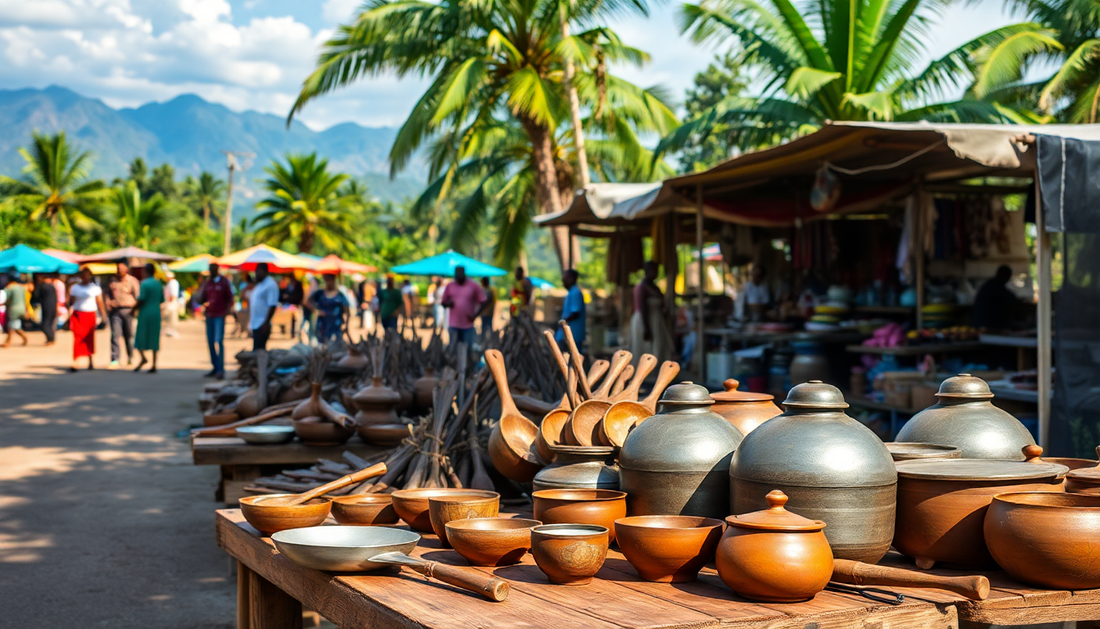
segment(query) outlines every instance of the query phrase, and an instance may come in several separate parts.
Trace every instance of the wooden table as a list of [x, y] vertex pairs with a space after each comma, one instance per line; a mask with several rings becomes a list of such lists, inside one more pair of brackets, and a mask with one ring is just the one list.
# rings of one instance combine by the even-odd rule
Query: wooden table
[[255, 479], [268, 474], [274, 474], [284, 469], [313, 465], [321, 458], [343, 462], [341, 455], [345, 450], [362, 457], [369, 457], [382, 451], [378, 447], [368, 445], [355, 438], [341, 446], [308, 446], [296, 441], [285, 444], [265, 445], [252, 445], [237, 437], [193, 437], [191, 446], [194, 465], [220, 465], [221, 477], [214, 499], [235, 506], [239, 498], [246, 495], [242, 489]]
[[[1038, 590], [1019, 584], [1000, 571], [985, 572], [993, 587], [986, 601], [969, 601], [947, 591], [911, 588], [887, 588], [905, 595], [905, 603], [894, 607], [853, 595], [826, 591], [807, 602], [790, 604], [754, 603], [738, 597], [724, 586], [712, 567], [704, 568], [697, 583], [665, 584], [642, 582], [620, 552], [610, 550], [604, 567], [590, 586], [575, 588], [550, 584], [528, 554], [520, 565], [498, 568], [474, 568], [508, 580], [513, 588], [507, 601], [497, 604], [406, 570], [390, 569], [356, 575], [321, 572], [297, 566], [279, 554], [271, 542], [246, 523], [238, 509], [227, 509], [216, 512], [217, 544], [238, 561], [238, 629], [298, 629], [303, 605], [345, 629], [365, 627], [532, 627], [613, 629], [634, 628], [816, 628], [930, 629], [1078, 621], [1078, 629], [1100, 626], [1091, 620], [1100, 618], [1100, 591]], [[435, 536], [427, 533], [412, 555], [448, 564], [467, 565], [455, 552], [441, 549]], [[893, 552], [882, 563], [913, 569], [911, 562]], [[936, 569], [936, 573], [958, 576], [961, 572]]]

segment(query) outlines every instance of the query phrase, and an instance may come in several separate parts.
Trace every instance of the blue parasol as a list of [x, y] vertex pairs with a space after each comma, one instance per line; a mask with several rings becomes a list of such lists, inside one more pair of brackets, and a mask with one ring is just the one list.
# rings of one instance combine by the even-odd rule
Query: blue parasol
[[540, 278], [529, 276], [528, 278], [532, 283], [535, 288], [542, 290], [547, 290], [555, 288], [554, 284], [546, 280]]
[[454, 269], [459, 266], [464, 266], [467, 277], [491, 277], [507, 275], [506, 271], [478, 261], [453, 251], [447, 252], [415, 262], [391, 268], [393, 274], [429, 276], [454, 277]]
[[22, 244], [0, 252], [0, 272], [9, 273], [13, 272], [22, 273], [56, 273], [73, 274], [77, 272], [79, 268], [77, 264], [54, 257]]

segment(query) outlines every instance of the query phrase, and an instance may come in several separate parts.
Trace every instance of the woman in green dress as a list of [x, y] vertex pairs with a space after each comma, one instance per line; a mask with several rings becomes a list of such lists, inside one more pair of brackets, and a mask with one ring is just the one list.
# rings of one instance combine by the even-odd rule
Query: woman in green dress
[[149, 373], [156, 373], [157, 357], [161, 328], [161, 305], [164, 301], [164, 285], [155, 278], [155, 266], [148, 262], [143, 269], [145, 278], [140, 285], [140, 291], [137, 301], [137, 327], [134, 344], [139, 353], [140, 361], [134, 371], [140, 371], [147, 361], [144, 351], [148, 350], [152, 352], [152, 363]]

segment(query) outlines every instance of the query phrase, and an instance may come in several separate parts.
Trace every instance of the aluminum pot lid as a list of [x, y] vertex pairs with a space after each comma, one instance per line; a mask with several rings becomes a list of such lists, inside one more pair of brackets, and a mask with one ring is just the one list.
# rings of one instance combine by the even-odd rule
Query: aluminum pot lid
[[942, 382], [936, 395], [937, 398], [961, 399], [974, 399], [978, 400], [991, 399], [995, 396], [990, 389], [987, 382], [980, 378], [964, 373], [947, 379]]
[[780, 490], [773, 490], [765, 496], [770, 508], [746, 514], [729, 516], [726, 521], [729, 525], [743, 528], [778, 531], [816, 531], [824, 529], [827, 523], [817, 520], [812, 520], [786, 510], [785, 505], [788, 500], [788, 496]]
[[762, 402], [774, 401], [774, 396], [769, 394], [756, 392], [742, 391], [738, 390], [739, 382], [734, 379], [727, 379], [723, 384], [725, 390], [721, 392], [709, 394], [717, 403]]
[[737, 449], [744, 437], [740, 431], [721, 416], [702, 407], [693, 409], [689, 407], [660, 413], [649, 418], [636, 426], [628, 435], [620, 451], [619, 464], [621, 469], [651, 472], [698, 472], [727, 467], [733, 452]]
[[1048, 479], [1054, 479], [1066, 474], [1069, 468], [1059, 464], [983, 459], [919, 459], [896, 462], [898, 477], [925, 480], [970, 481], [1015, 481]]
[[819, 380], [811, 380], [805, 383], [799, 384], [791, 388], [786, 398], [782, 403], [784, 407], [803, 409], [818, 409], [827, 410], [846, 409], [848, 406], [841, 391], [836, 387], [825, 383]]
[[[1093, 483], [1100, 483], [1100, 465], [1095, 467], [1074, 469], [1069, 472], [1067, 477], [1086, 482]], [[1097, 456], [1100, 457], [1100, 447], [1096, 447]]]
[[711, 396], [709, 390], [702, 386], [687, 381], [667, 387], [659, 401], [659, 406], [701, 406], [714, 404], [714, 400]]

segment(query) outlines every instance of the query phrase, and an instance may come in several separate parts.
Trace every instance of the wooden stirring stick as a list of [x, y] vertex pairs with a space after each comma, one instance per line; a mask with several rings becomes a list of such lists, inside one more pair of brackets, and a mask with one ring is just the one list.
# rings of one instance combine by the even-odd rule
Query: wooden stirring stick
[[303, 504], [328, 492], [381, 475], [387, 472], [387, 465], [383, 462], [355, 472], [303, 493], [292, 495], [271, 497], [263, 501], [263, 506], [291, 506]]
[[592, 398], [592, 390], [589, 382], [584, 376], [584, 360], [577, 346], [571, 329], [565, 321], [561, 321], [560, 325], [566, 340], [578, 377], [578, 381], [582, 392], [586, 400]]

